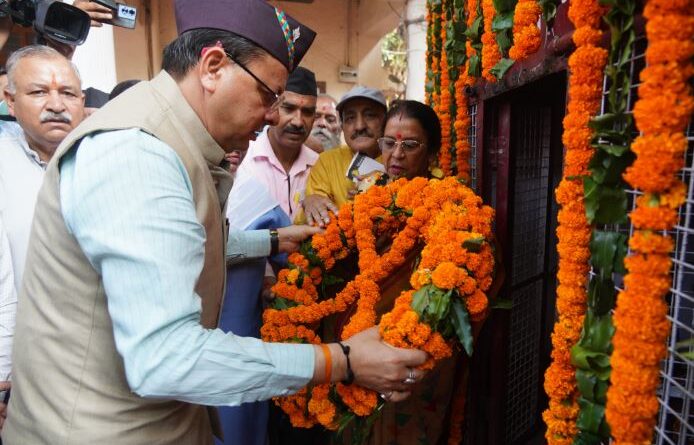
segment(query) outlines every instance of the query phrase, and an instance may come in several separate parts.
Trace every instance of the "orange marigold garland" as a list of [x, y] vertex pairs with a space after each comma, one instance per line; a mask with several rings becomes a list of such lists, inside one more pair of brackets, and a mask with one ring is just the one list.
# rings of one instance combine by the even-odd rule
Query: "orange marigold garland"
[[482, 76], [489, 82], [495, 83], [498, 79], [490, 70], [501, 60], [502, 56], [496, 38], [494, 31], [492, 29], [492, 23], [496, 13], [493, 0], [482, 0], [482, 8], [484, 19], [484, 32], [482, 36], [482, 41], [483, 45], [481, 58], [482, 62]]
[[542, 10], [536, 0], [519, 0], [515, 7], [513, 27], [513, 45], [509, 50], [509, 57], [517, 61], [523, 60], [529, 55], [536, 52], [540, 47], [542, 40], [541, 32], [537, 25]]
[[440, 100], [436, 109], [441, 125], [441, 148], [439, 152], [439, 166], [446, 177], [452, 174], [451, 135], [451, 97], [448, 58], [446, 53], [445, 44], [447, 37], [447, 17], [448, 1], [442, 0], [441, 27], [441, 39], [442, 43], [441, 48], [440, 67], [439, 69], [441, 81], [440, 86]]
[[599, 109], [601, 99], [603, 71], [607, 58], [607, 50], [598, 47], [602, 34], [599, 28], [603, 9], [597, 0], [575, 0], [570, 3], [569, 16], [576, 29], [573, 36], [576, 49], [569, 59], [570, 78], [568, 112], [564, 119], [563, 143], [566, 147], [563, 178], [556, 191], [556, 200], [561, 206], [558, 216], [559, 225], [557, 229], [559, 259], [557, 297], [557, 308], [558, 316], [552, 336], [552, 362], [545, 374], [544, 388], [550, 400], [548, 409], [542, 414], [547, 427], [546, 438], [549, 444], [571, 444], [576, 433], [576, 417], [578, 412], [575, 370], [571, 363], [570, 349], [579, 340], [586, 308], [590, 232], [585, 213], [583, 184], [580, 178], [588, 173], [588, 165], [593, 153], [590, 143], [592, 132], [588, 125], [590, 119]]
[[666, 356], [665, 343], [670, 330], [664, 298], [670, 287], [671, 252], [674, 244], [670, 236], [661, 232], [672, 229], [677, 221], [677, 208], [685, 201], [686, 191], [677, 174], [683, 166], [687, 143], [684, 132], [694, 108], [694, 100], [689, 82], [694, 73], [692, 62], [694, 55], [694, 0], [648, 0], [644, 9], [648, 46], [645, 54], [647, 66], [640, 74], [639, 99], [634, 108], [635, 123], [641, 133], [631, 146], [638, 158], [623, 176], [631, 185], [645, 193], [637, 199], [635, 210], [630, 215], [634, 231], [629, 243], [631, 254], [624, 262], [628, 273], [624, 279], [624, 291], [619, 293], [613, 319], [616, 329], [613, 345], [611, 384], [607, 394], [606, 416], [616, 444], [651, 444], [658, 406], [656, 391], [659, 384], [660, 361]]
[[[356, 302], [356, 310], [342, 332], [343, 339], [374, 325], [376, 320], [374, 308], [380, 297], [378, 283], [403, 265], [409, 252], [418, 244], [424, 245], [418, 267], [411, 277], [414, 289], [403, 292], [390, 312], [382, 316], [379, 326], [383, 339], [394, 346], [413, 347], [426, 351], [432, 357], [423, 367], [430, 370], [438, 360], [451, 355], [456, 338], [444, 338], [438, 330], [447, 323], [463, 323], [445, 318], [443, 312], [434, 317], [422, 318], [425, 310], [430, 315], [433, 305], [441, 305], [441, 297], [457, 308], [446, 308], [445, 314], [466, 314], [472, 322], [482, 320], [490, 310], [485, 293], [491, 285], [495, 259], [491, 247], [493, 209], [482, 205], [482, 200], [453, 177], [442, 180], [418, 178], [409, 181], [403, 178], [384, 186], [374, 186], [341, 208], [324, 233], [303, 244], [301, 252], [290, 255], [288, 268], [278, 273], [278, 284], [272, 289], [277, 296], [271, 309], [265, 311], [261, 333], [266, 340], [317, 343], [321, 340], [315, 333], [316, 322], [328, 315], [345, 311], [349, 305]], [[355, 385], [316, 385], [289, 397], [276, 398], [276, 402], [288, 415], [295, 426], [308, 427], [317, 424], [333, 430], [344, 416], [364, 417], [372, 414], [380, 402], [375, 392]], [[335, 264], [330, 258], [343, 258], [351, 251], [359, 251], [359, 273], [332, 298], [323, 295], [322, 284]], [[376, 250], [376, 238], [389, 235], [392, 241], [391, 248], [380, 256]], [[472, 336], [462, 343], [469, 350]]]
[[456, 167], [457, 177], [469, 184], [470, 178], [470, 166], [469, 162], [470, 154], [470, 147], [468, 138], [468, 134], [470, 125], [470, 118], [468, 114], [468, 108], [467, 99], [464, 93], [464, 88], [468, 81], [468, 74], [462, 69], [455, 84], [456, 116], [454, 126], [456, 137], [455, 147], [456, 151]]

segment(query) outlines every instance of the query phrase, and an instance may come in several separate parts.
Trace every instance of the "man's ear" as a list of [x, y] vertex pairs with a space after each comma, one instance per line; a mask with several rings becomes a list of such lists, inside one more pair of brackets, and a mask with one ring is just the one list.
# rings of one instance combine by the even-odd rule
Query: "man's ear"
[[14, 117], [15, 115], [14, 109], [15, 99], [14, 94], [10, 93], [8, 89], [4, 89], [3, 91], [4, 97], [5, 102], [7, 103], [9, 114]]
[[217, 87], [217, 83], [221, 76], [223, 67], [230, 63], [230, 61], [226, 55], [222, 47], [212, 46], [214, 47], [205, 48], [198, 64], [198, 72], [202, 86], [207, 92], [214, 92]]

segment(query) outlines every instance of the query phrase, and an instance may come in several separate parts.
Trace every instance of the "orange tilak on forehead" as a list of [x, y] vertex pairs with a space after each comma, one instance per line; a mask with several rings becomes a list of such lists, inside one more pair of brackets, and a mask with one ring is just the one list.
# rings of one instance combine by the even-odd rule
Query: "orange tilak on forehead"
[[51, 89], [58, 89], [58, 83], [56, 79], [55, 73], [52, 73], [51, 76], [51, 80], [50, 85]]

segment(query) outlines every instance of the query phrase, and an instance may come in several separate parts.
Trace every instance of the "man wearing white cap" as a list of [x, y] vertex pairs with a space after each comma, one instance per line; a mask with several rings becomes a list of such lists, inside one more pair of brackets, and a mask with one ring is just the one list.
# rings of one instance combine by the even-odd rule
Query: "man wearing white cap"
[[350, 191], [356, 186], [345, 174], [355, 154], [359, 152], [371, 158], [378, 158], [380, 154], [377, 140], [383, 135], [387, 105], [383, 93], [379, 90], [362, 86], [357, 86], [344, 95], [337, 106], [344, 136], [347, 145], [321, 153], [309, 176], [304, 203], [305, 218], [308, 224], [316, 224], [322, 227], [330, 221], [328, 212], [337, 213], [340, 206], [351, 199]]

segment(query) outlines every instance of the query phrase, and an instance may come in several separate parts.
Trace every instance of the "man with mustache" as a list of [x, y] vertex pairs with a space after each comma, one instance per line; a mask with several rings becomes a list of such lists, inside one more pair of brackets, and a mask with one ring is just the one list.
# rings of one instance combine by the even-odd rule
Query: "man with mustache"
[[10, 114], [17, 119], [17, 123], [3, 122], [0, 134], [0, 215], [5, 223], [11, 247], [17, 290], [21, 282], [30, 227], [37, 195], [42, 182], [46, 167], [58, 146], [65, 136], [84, 119], [84, 102], [79, 74], [73, 64], [55, 50], [46, 46], [32, 45], [18, 50], [9, 57], [8, 64], [8, 84], [3, 93], [9, 107]]
[[334, 148], [339, 147], [341, 140], [341, 131], [339, 117], [336, 108], [337, 102], [332, 96], [325, 94], [320, 94], [317, 99], [315, 117], [311, 134], [305, 144], [318, 153]]
[[265, 185], [270, 193], [292, 221], [301, 207], [310, 170], [319, 156], [304, 144], [311, 130], [316, 110], [317, 87], [314, 72], [299, 66], [288, 77], [284, 95], [279, 106], [279, 120], [277, 125], [267, 127], [250, 145], [247, 153], [237, 172], [237, 178], [240, 182], [245, 176], [252, 175]]
[[307, 223], [312, 225], [316, 224], [322, 227], [330, 221], [329, 212], [337, 213], [339, 207], [350, 199], [352, 195], [350, 191], [355, 187], [354, 183], [346, 177], [346, 171], [354, 155], [359, 152], [376, 159], [380, 154], [377, 141], [383, 134], [387, 104], [381, 90], [360, 86], [356, 86], [342, 97], [336, 108], [339, 114], [345, 139], [347, 145], [322, 153], [311, 172], [308, 182], [303, 206]]
[[[55, 50], [45, 46], [33, 45], [21, 49], [12, 54], [7, 63], [8, 83], [3, 92], [11, 114], [18, 122], [3, 122], [0, 126], [0, 218], [5, 228], [9, 245], [9, 252], [4, 252], [11, 260], [14, 277], [14, 296], [18, 295], [23, 274], [35, 204], [47, 165], [61, 141], [84, 118], [84, 103], [79, 75], [73, 64]], [[0, 357], [3, 362], [10, 360], [16, 301], [16, 296], [14, 301], [3, 300], [0, 312], [4, 334], [0, 339]], [[9, 374], [5, 372], [0, 375], [0, 388], [5, 389], [9, 386]], [[0, 403], [0, 428], [4, 415], [4, 404]]]
[[[316, 103], [317, 87], [314, 72], [298, 66], [288, 77], [284, 93], [278, 108], [278, 120], [275, 125], [267, 127], [249, 146], [247, 152], [239, 152], [240, 160], [233, 152], [225, 158], [231, 162], [237, 160], [241, 163], [236, 171], [236, 181], [228, 199], [227, 218], [232, 229], [245, 230], [274, 229], [289, 226], [302, 200], [309, 172], [319, 155], [303, 144], [312, 126]], [[269, 294], [269, 290], [276, 281], [270, 261], [247, 261], [238, 265], [230, 265], [227, 269], [227, 287], [219, 325], [222, 330], [233, 332], [238, 335], [260, 337], [262, 308], [261, 293]], [[216, 445], [264, 445], [267, 440], [269, 402], [254, 402], [235, 407], [223, 407], [219, 409], [225, 440]], [[262, 202], [267, 202], [267, 206], [259, 206], [259, 211], [254, 213], [248, 210]], [[270, 257], [278, 267], [284, 264], [276, 262], [285, 258]], [[250, 216], [239, 218], [242, 213]]]

